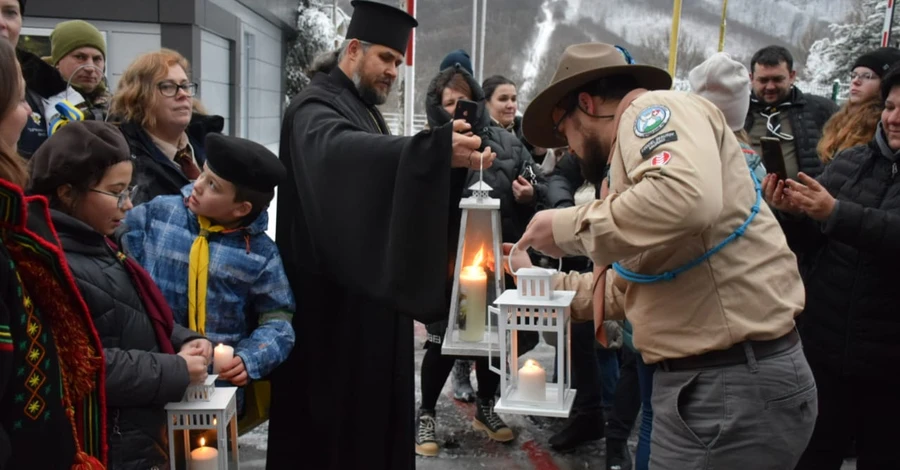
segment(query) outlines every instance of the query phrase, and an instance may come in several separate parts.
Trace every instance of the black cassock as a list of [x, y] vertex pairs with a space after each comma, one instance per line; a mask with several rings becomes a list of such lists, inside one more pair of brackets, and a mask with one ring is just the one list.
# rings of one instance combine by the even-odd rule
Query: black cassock
[[461, 192], [466, 170], [450, 170], [452, 127], [446, 126], [409, 137], [391, 136], [379, 111], [362, 103], [353, 84], [337, 67], [329, 75], [319, 73], [286, 110], [281, 135], [280, 157], [292, 178], [279, 187], [276, 238], [298, 305], [293, 322], [297, 341], [290, 358], [274, 372], [267, 460], [268, 470], [297, 469], [414, 469], [414, 392], [413, 319], [428, 323], [447, 317], [448, 252], [456, 237], [448, 237], [458, 226], [450, 193]]

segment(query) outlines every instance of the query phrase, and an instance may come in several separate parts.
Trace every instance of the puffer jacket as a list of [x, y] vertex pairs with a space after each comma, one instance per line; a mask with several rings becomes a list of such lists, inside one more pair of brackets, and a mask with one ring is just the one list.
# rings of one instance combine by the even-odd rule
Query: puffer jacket
[[[798, 88], [792, 87], [791, 94], [784, 104], [777, 105], [789, 110], [788, 116], [794, 140], [799, 170], [815, 178], [821, 173], [824, 167], [818, 155], [817, 146], [822, 136], [825, 124], [838, 109], [837, 104], [826, 98], [802, 93]], [[743, 128], [749, 133], [753, 127], [756, 119], [767, 119], [759, 115], [770, 106], [756, 97], [751, 95], [751, 103]]]
[[[108, 414], [109, 470], [140, 470], [168, 468], [168, 452], [165, 403], [181, 400], [190, 380], [186, 362], [178, 355], [160, 353], [152, 323], [129, 274], [106, 243], [104, 237], [79, 220], [56, 210], [51, 210], [51, 216], [76, 283], [90, 311], [104, 350], [106, 361], [106, 386]], [[171, 339], [176, 352], [186, 342], [201, 336], [176, 324]]]
[[900, 179], [898, 172], [900, 153], [891, 150], [881, 135], [880, 124], [875, 139], [869, 144], [850, 148], [838, 153], [818, 180], [838, 202], [826, 223], [820, 223], [804, 217], [797, 218], [781, 215], [781, 222], [793, 250], [806, 255], [800, 258], [807, 294], [806, 309], [797, 319], [808, 360], [845, 377], [876, 378], [900, 385], [900, 378], [892, 372], [900, 360], [900, 350], [897, 346], [900, 335], [900, 318], [897, 314], [900, 303], [900, 292], [897, 288], [897, 267], [900, 261]]
[[[134, 206], [147, 202], [160, 195], [178, 195], [183, 187], [191, 182], [182, 172], [179, 166], [171, 160], [158, 148], [149, 135], [138, 123], [126, 121], [120, 123], [120, 129], [128, 142], [130, 150], [136, 159], [133, 183], [138, 187], [132, 198]], [[202, 169], [205, 159], [205, 136], [210, 133], [221, 133], [224, 128], [224, 118], [216, 115], [203, 115], [194, 113], [186, 132], [198, 166]]]
[[[459, 65], [439, 73], [431, 82], [426, 99], [426, 110], [429, 126], [435, 128], [445, 124], [453, 118], [441, 105], [441, 91], [435, 90], [436, 86], [453, 74], [460, 73], [465, 77], [473, 93], [473, 99], [478, 105], [477, 125], [473, 132], [482, 138], [482, 148], [489, 146], [497, 155], [492, 166], [483, 173], [484, 182], [492, 188], [491, 196], [501, 201], [501, 228], [504, 242], [514, 242], [518, 241], [535, 212], [541, 208], [540, 203], [545, 200], [546, 182], [539, 166], [535, 162], [523, 143], [511, 133], [502, 128], [493, 125], [489, 113], [484, 106], [484, 94], [479, 84], [465, 71]], [[535, 193], [533, 201], [527, 204], [520, 204], [515, 201], [512, 189], [512, 183], [528, 166], [535, 176]], [[470, 171], [467, 180], [466, 189], [479, 181], [479, 171]]]

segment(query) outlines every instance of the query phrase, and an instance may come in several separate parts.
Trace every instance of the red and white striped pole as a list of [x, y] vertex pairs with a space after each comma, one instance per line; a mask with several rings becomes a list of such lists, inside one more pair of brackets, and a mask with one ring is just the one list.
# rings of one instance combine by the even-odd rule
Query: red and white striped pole
[[881, 42], [881, 47], [888, 47], [890, 42], [890, 38], [892, 29], [895, 1], [893, 0], [886, 0], [885, 11], [885, 18], [882, 35]]
[[[414, 117], [415, 101], [415, 68], [414, 64], [415, 46], [415, 27], [410, 32], [409, 40], [406, 52], [406, 68], [404, 78], [404, 117], [403, 121], [404, 125], [404, 130], [403, 135], [410, 136], [414, 134]], [[416, 17], [416, 0], [406, 0], [406, 10], [411, 16]]]

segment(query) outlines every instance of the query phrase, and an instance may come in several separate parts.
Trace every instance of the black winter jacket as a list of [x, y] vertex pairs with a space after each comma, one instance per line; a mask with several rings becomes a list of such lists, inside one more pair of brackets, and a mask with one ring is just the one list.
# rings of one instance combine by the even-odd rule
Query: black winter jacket
[[[817, 145], [822, 136], [824, 126], [831, 117], [839, 108], [837, 104], [826, 98], [802, 93], [799, 89], [793, 86], [787, 105], [780, 105], [790, 109], [788, 116], [794, 139], [799, 170], [815, 178], [822, 172], [824, 166], [818, 156]], [[759, 115], [769, 106], [764, 102], [752, 95], [750, 107], [745, 122], [744, 129], [750, 133], [756, 119], [767, 119]]]
[[[434, 78], [429, 86], [426, 101], [426, 112], [430, 128], [437, 128], [449, 122], [453, 117], [441, 107], [441, 91], [436, 90], [437, 84], [446, 80], [447, 76], [457, 73], [464, 74], [473, 93], [473, 101], [478, 102], [477, 128], [472, 131], [482, 139], [482, 148], [489, 146], [497, 155], [491, 168], [484, 170], [484, 182], [492, 188], [491, 196], [501, 200], [501, 219], [503, 242], [516, 242], [520, 238], [540, 203], [545, 200], [546, 182], [539, 166], [535, 162], [523, 143], [513, 134], [500, 127], [492, 125], [491, 117], [484, 106], [484, 94], [477, 82], [459, 66], [442, 71]], [[533, 172], [535, 196], [530, 204], [520, 204], [515, 201], [512, 189], [512, 182], [525, 171], [527, 166]], [[466, 183], [466, 195], [470, 186], [478, 182], [479, 171], [470, 171]]]
[[[137, 123], [125, 121], [120, 124], [120, 128], [128, 143], [135, 160], [134, 174], [132, 184], [139, 186], [132, 198], [134, 206], [149, 201], [160, 195], [181, 195], [181, 188], [190, 183], [189, 179], [183, 174], [179, 166], [162, 153], [145, 130]], [[220, 116], [194, 114], [186, 131], [200, 169], [206, 161], [205, 138], [208, 133], [221, 133], [224, 127], [224, 118]]]
[[[109, 470], [144, 470], [154, 468], [167, 468], [168, 452], [165, 403], [181, 400], [190, 380], [186, 363], [180, 356], [160, 353], [152, 324], [129, 274], [106, 243], [104, 237], [82, 222], [59, 211], [51, 210], [51, 215], [77, 285], [90, 311], [104, 350], [106, 361], [106, 386], [108, 414]], [[171, 337], [176, 352], [187, 341], [201, 336], [176, 324]]]
[[807, 218], [780, 217], [791, 247], [802, 255], [801, 268], [807, 292], [806, 308], [798, 320], [806, 354], [810, 360], [837, 374], [890, 381], [900, 385], [900, 379], [893, 371], [900, 360], [900, 350], [897, 346], [900, 335], [900, 290], [897, 283], [897, 267], [900, 263], [900, 181], [898, 177], [898, 155], [890, 150], [882, 137], [879, 124], [876, 140], [867, 145], [853, 147], [837, 154], [818, 180], [838, 201], [828, 222], [819, 223]]

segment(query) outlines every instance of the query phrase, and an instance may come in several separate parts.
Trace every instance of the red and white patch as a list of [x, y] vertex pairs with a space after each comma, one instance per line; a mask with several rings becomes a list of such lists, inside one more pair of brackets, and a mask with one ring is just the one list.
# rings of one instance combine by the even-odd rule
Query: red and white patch
[[672, 155], [668, 151], [664, 151], [656, 155], [651, 158], [651, 165], [656, 166], [663, 166], [669, 163], [672, 157]]

